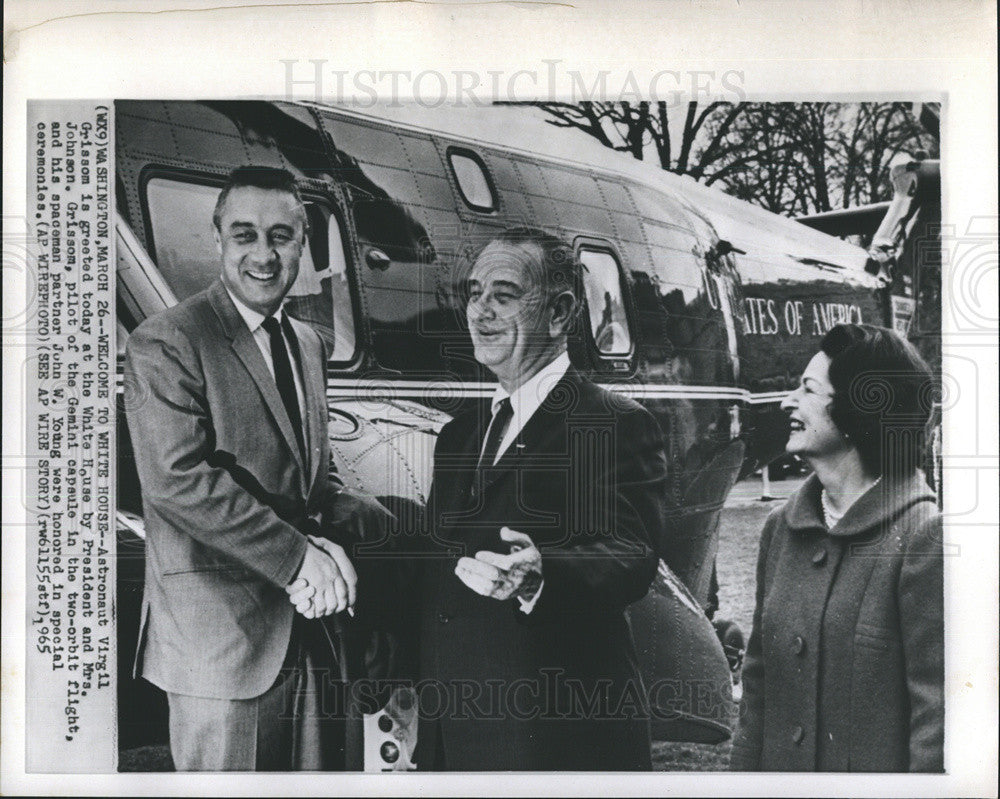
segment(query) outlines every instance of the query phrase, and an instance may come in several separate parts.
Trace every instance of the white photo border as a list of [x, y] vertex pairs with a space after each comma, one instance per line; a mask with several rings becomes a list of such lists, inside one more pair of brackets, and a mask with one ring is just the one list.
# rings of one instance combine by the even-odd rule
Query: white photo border
[[[287, 98], [287, 60], [303, 65], [322, 60], [331, 85], [340, 71], [349, 89], [360, 72], [436, 72], [420, 84], [460, 92], [458, 72], [478, 74], [481, 87], [490, 87], [497, 72], [502, 89], [518, 71], [536, 72], [536, 79], [516, 78], [510, 99], [567, 99], [575, 91], [574, 72], [590, 87], [606, 69], [608, 86], [616, 92], [645, 87], [664, 69], [683, 74], [736, 72], [748, 99], [942, 100], [943, 220], [950, 236], [993, 238], [993, 267], [944, 262], [956, 272], [943, 281], [944, 371], [955, 351], [974, 361], [980, 387], [989, 397], [997, 383], [996, 237], [997, 229], [997, 112], [996, 3], [988, 2], [837, 0], [820, 5], [778, 0], [707, 3], [492, 2], [267, 3], [55, 0], [40, 5], [18, 0], [5, 7], [4, 134], [4, 224], [25, 218], [26, 100], [52, 98]], [[946, 529], [946, 540], [961, 545], [961, 556], [946, 564], [947, 706], [946, 775], [763, 775], [696, 773], [477, 776], [469, 775], [196, 775], [172, 774], [26, 775], [24, 740], [25, 540], [23, 462], [7, 457], [8, 447], [25, 435], [16, 381], [5, 381], [3, 563], [3, 698], [0, 760], [4, 793], [219, 795], [483, 793], [651, 794], [996, 796], [997, 740], [997, 413], [994, 401], [980, 407], [979, 428], [969, 431], [970, 415], [945, 416], [945, 511], [956, 510]], [[24, 290], [23, 276], [9, 268], [4, 254], [5, 329]], [[23, 357], [23, 350], [5, 337], [4, 372]], [[949, 464], [976, 477], [948, 480]], [[401, 78], [400, 100], [417, 85]], [[292, 99], [314, 99], [297, 86]]]

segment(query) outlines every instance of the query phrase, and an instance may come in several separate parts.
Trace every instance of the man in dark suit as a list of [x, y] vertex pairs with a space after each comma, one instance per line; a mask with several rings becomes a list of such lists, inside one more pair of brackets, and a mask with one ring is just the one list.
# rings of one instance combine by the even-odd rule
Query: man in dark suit
[[443, 428], [436, 444], [434, 476], [427, 516], [431, 556], [424, 560], [420, 582], [420, 724], [417, 756], [421, 768], [457, 770], [626, 770], [651, 768], [648, 706], [623, 610], [646, 594], [658, 565], [650, 541], [665, 519], [666, 457], [656, 419], [634, 402], [599, 388], [574, 370], [567, 355], [567, 335], [579, 308], [581, 271], [570, 246], [540, 230], [515, 229], [492, 241], [476, 259], [469, 280], [468, 321], [476, 358], [495, 374], [500, 384], [490, 405], [458, 416]]
[[[382, 524], [378, 503], [348, 493], [328, 477], [329, 459], [324, 348], [316, 332], [282, 312], [282, 301], [295, 281], [308, 223], [292, 174], [282, 170], [246, 167], [234, 170], [217, 203], [213, 223], [222, 265], [221, 277], [210, 288], [143, 322], [127, 341], [126, 378], [138, 398], [127, 414], [142, 488], [147, 537], [144, 606], [136, 671], [168, 693], [171, 749], [178, 770], [231, 770], [325, 768], [337, 765], [338, 742], [324, 740], [330, 730], [319, 723], [320, 710], [303, 704], [315, 695], [321, 667], [333, 667], [333, 639], [313, 620], [345, 611], [354, 603], [357, 577], [344, 549], [317, 534]], [[296, 591], [302, 617], [288, 599]]]

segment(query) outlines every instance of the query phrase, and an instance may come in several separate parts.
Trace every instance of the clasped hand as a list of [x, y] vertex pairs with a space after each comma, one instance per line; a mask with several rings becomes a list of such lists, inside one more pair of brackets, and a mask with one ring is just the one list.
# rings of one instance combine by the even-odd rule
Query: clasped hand
[[478, 551], [474, 558], [466, 557], [460, 558], [455, 568], [455, 573], [470, 589], [483, 596], [504, 600], [516, 596], [527, 601], [532, 599], [538, 590], [542, 580], [542, 562], [541, 555], [530, 536], [503, 526], [500, 533], [502, 540], [511, 543], [511, 554], [505, 555], [490, 551]]
[[343, 548], [325, 539], [310, 535], [305, 557], [295, 580], [285, 588], [290, 600], [298, 612], [307, 618], [319, 618], [353, 608], [356, 598], [357, 574]]

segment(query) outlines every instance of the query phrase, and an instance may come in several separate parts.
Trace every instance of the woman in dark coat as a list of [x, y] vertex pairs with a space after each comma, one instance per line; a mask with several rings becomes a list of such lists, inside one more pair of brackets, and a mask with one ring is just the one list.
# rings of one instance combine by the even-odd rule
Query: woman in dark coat
[[803, 374], [801, 384], [781, 405], [792, 421], [787, 451], [807, 460], [814, 472], [784, 506], [771, 514], [763, 530], [757, 569], [756, 610], [745, 662], [742, 714], [729, 765], [735, 771], [943, 771], [943, 604], [941, 521], [935, 499], [918, 467], [931, 401], [931, 374], [913, 347], [889, 330], [864, 325], [839, 325], [829, 332]]

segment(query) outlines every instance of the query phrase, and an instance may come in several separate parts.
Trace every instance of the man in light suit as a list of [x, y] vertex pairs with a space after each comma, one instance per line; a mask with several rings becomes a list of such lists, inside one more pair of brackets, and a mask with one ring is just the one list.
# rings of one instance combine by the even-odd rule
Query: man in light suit
[[658, 422], [637, 403], [594, 386], [570, 365], [566, 339], [582, 298], [580, 267], [570, 246], [540, 230], [515, 228], [490, 243], [476, 259], [469, 280], [468, 322], [477, 360], [494, 372], [500, 384], [490, 404], [457, 416], [442, 429], [436, 445], [433, 485], [428, 502], [429, 553], [420, 578], [420, 730], [417, 756], [420, 767], [436, 770], [626, 770], [651, 768], [648, 706], [623, 610], [646, 594], [658, 565], [650, 542], [665, 522], [667, 463]]
[[[381, 505], [345, 492], [329, 475], [324, 347], [314, 331], [282, 312], [282, 301], [296, 279], [308, 221], [292, 175], [283, 170], [245, 166], [234, 171], [219, 198], [213, 221], [222, 267], [220, 280], [204, 291], [143, 322], [128, 339], [126, 375], [138, 398], [127, 413], [143, 495], [147, 539], [143, 620], [136, 666], [141, 675], [168, 693], [171, 752], [178, 770], [260, 770], [341, 767], [343, 740], [330, 742], [331, 727], [319, 723], [323, 709], [308, 706], [326, 667], [338, 674], [334, 618], [323, 628], [319, 619], [344, 612], [354, 603], [358, 578], [343, 546], [318, 536], [346, 533], [342, 545], [349, 546], [351, 533], [382, 524]], [[296, 591], [300, 617], [288, 597]]]

